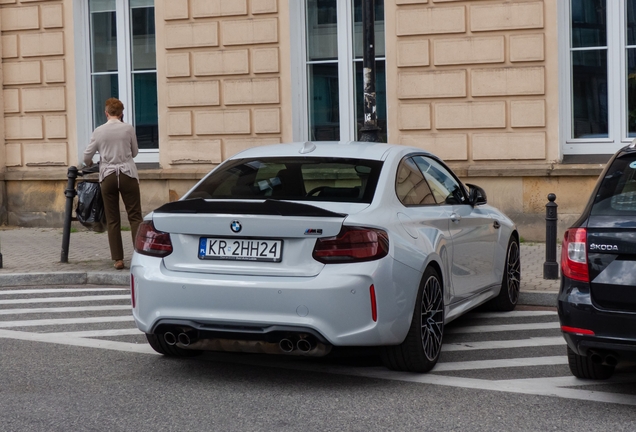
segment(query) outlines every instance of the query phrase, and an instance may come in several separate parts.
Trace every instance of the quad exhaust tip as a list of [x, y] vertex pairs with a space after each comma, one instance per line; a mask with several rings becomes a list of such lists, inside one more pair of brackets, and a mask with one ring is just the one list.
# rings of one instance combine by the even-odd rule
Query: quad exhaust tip
[[187, 332], [183, 331], [176, 333], [169, 331], [164, 333], [163, 337], [166, 344], [170, 346], [174, 346], [178, 343], [181, 346], [187, 347], [193, 343], [196, 339], [196, 335], [189, 331]]
[[171, 332], [167, 332], [165, 333], [164, 334], [164, 340], [168, 345], [173, 346], [177, 343], [177, 339], [173, 333]]
[[178, 343], [184, 346], [189, 346], [191, 342], [191, 341], [190, 337], [185, 333], [183, 332], [178, 335]]
[[309, 340], [305, 339], [299, 339], [296, 345], [298, 350], [304, 353], [310, 352], [313, 347], [313, 346]]
[[290, 339], [284, 338], [279, 341], [279, 347], [283, 352], [288, 353], [292, 352], [294, 349], [294, 345], [292, 341]]
[[279, 348], [285, 353], [290, 353], [295, 350], [297, 350], [304, 354], [308, 353], [315, 348], [315, 344], [310, 340], [303, 337], [297, 338], [284, 338], [279, 341]]

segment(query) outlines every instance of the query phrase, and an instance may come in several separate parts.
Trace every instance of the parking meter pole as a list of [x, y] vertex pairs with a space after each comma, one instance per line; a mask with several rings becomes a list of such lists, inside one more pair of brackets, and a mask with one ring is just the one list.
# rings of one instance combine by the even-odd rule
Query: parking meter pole
[[557, 238], [557, 209], [558, 205], [554, 202], [556, 199], [556, 195], [551, 192], [548, 196], [549, 201], [546, 205], [546, 259], [544, 266], [543, 275], [544, 279], [558, 279], [559, 269], [559, 265], [556, 260]]
[[75, 187], [76, 180], [78, 176], [78, 169], [74, 166], [69, 167], [67, 175], [68, 179], [67, 187], [65, 191], [66, 201], [65, 217], [64, 221], [63, 238], [61, 257], [61, 263], [68, 263], [68, 258], [70, 239], [70, 234], [72, 218], [72, 210], [74, 198], [77, 194]]

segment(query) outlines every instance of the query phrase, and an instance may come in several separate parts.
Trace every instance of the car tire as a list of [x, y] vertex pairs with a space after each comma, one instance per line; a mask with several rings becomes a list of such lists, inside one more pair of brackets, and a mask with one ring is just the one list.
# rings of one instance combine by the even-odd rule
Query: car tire
[[202, 351], [198, 350], [183, 349], [175, 345], [171, 345], [167, 344], [161, 335], [150, 334], [146, 334], [147, 341], [154, 350], [160, 354], [170, 357], [193, 357], [202, 354]]
[[594, 363], [589, 357], [576, 354], [568, 345], [567, 349], [568, 363], [571, 373], [578, 378], [596, 380], [605, 380], [609, 378], [613, 375], [615, 368], [611, 366]]
[[494, 311], [510, 311], [514, 310], [519, 300], [520, 288], [520, 276], [521, 271], [520, 260], [520, 250], [519, 241], [512, 235], [507, 246], [506, 258], [501, 287], [499, 294], [487, 303], [487, 308]]
[[444, 306], [442, 282], [435, 268], [430, 267], [425, 270], [419, 289], [410, 328], [404, 341], [401, 345], [384, 347], [381, 354], [384, 365], [392, 370], [424, 373], [430, 371], [438, 361], [441, 352], [444, 324]]

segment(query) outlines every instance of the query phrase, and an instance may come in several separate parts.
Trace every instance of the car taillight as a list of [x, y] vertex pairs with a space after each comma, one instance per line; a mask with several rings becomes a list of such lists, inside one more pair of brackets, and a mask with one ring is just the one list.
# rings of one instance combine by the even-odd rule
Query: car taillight
[[584, 282], [589, 282], [589, 275], [587, 255], [587, 233], [585, 228], [571, 228], [566, 231], [562, 245], [561, 264], [562, 274], [571, 279]]
[[382, 258], [388, 254], [389, 246], [388, 234], [385, 231], [378, 229], [358, 227], [343, 227], [340, 233], [335, 237], [317, 239], [313, 254], [313, 258], [322, 263], [346, 263], [368, 261], [374, 260]]
[[144, 221], [139, 227], [135, 240], [135, 251], [141, 254], [157, 257], [165, 257], [172, 253], [173, 250], [169, 233], [156, 230], [152, 222], [153, 221]]

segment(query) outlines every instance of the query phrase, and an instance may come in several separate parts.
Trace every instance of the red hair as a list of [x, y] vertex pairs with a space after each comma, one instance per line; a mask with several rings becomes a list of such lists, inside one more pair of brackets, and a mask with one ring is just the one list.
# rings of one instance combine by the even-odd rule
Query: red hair
[[123, 113], [124, 109], [124, 105], [119, 99], [115, 98], [108, 98], [105, 103], [106, 112], [111, 116], [116, 117], [121, 117]]

